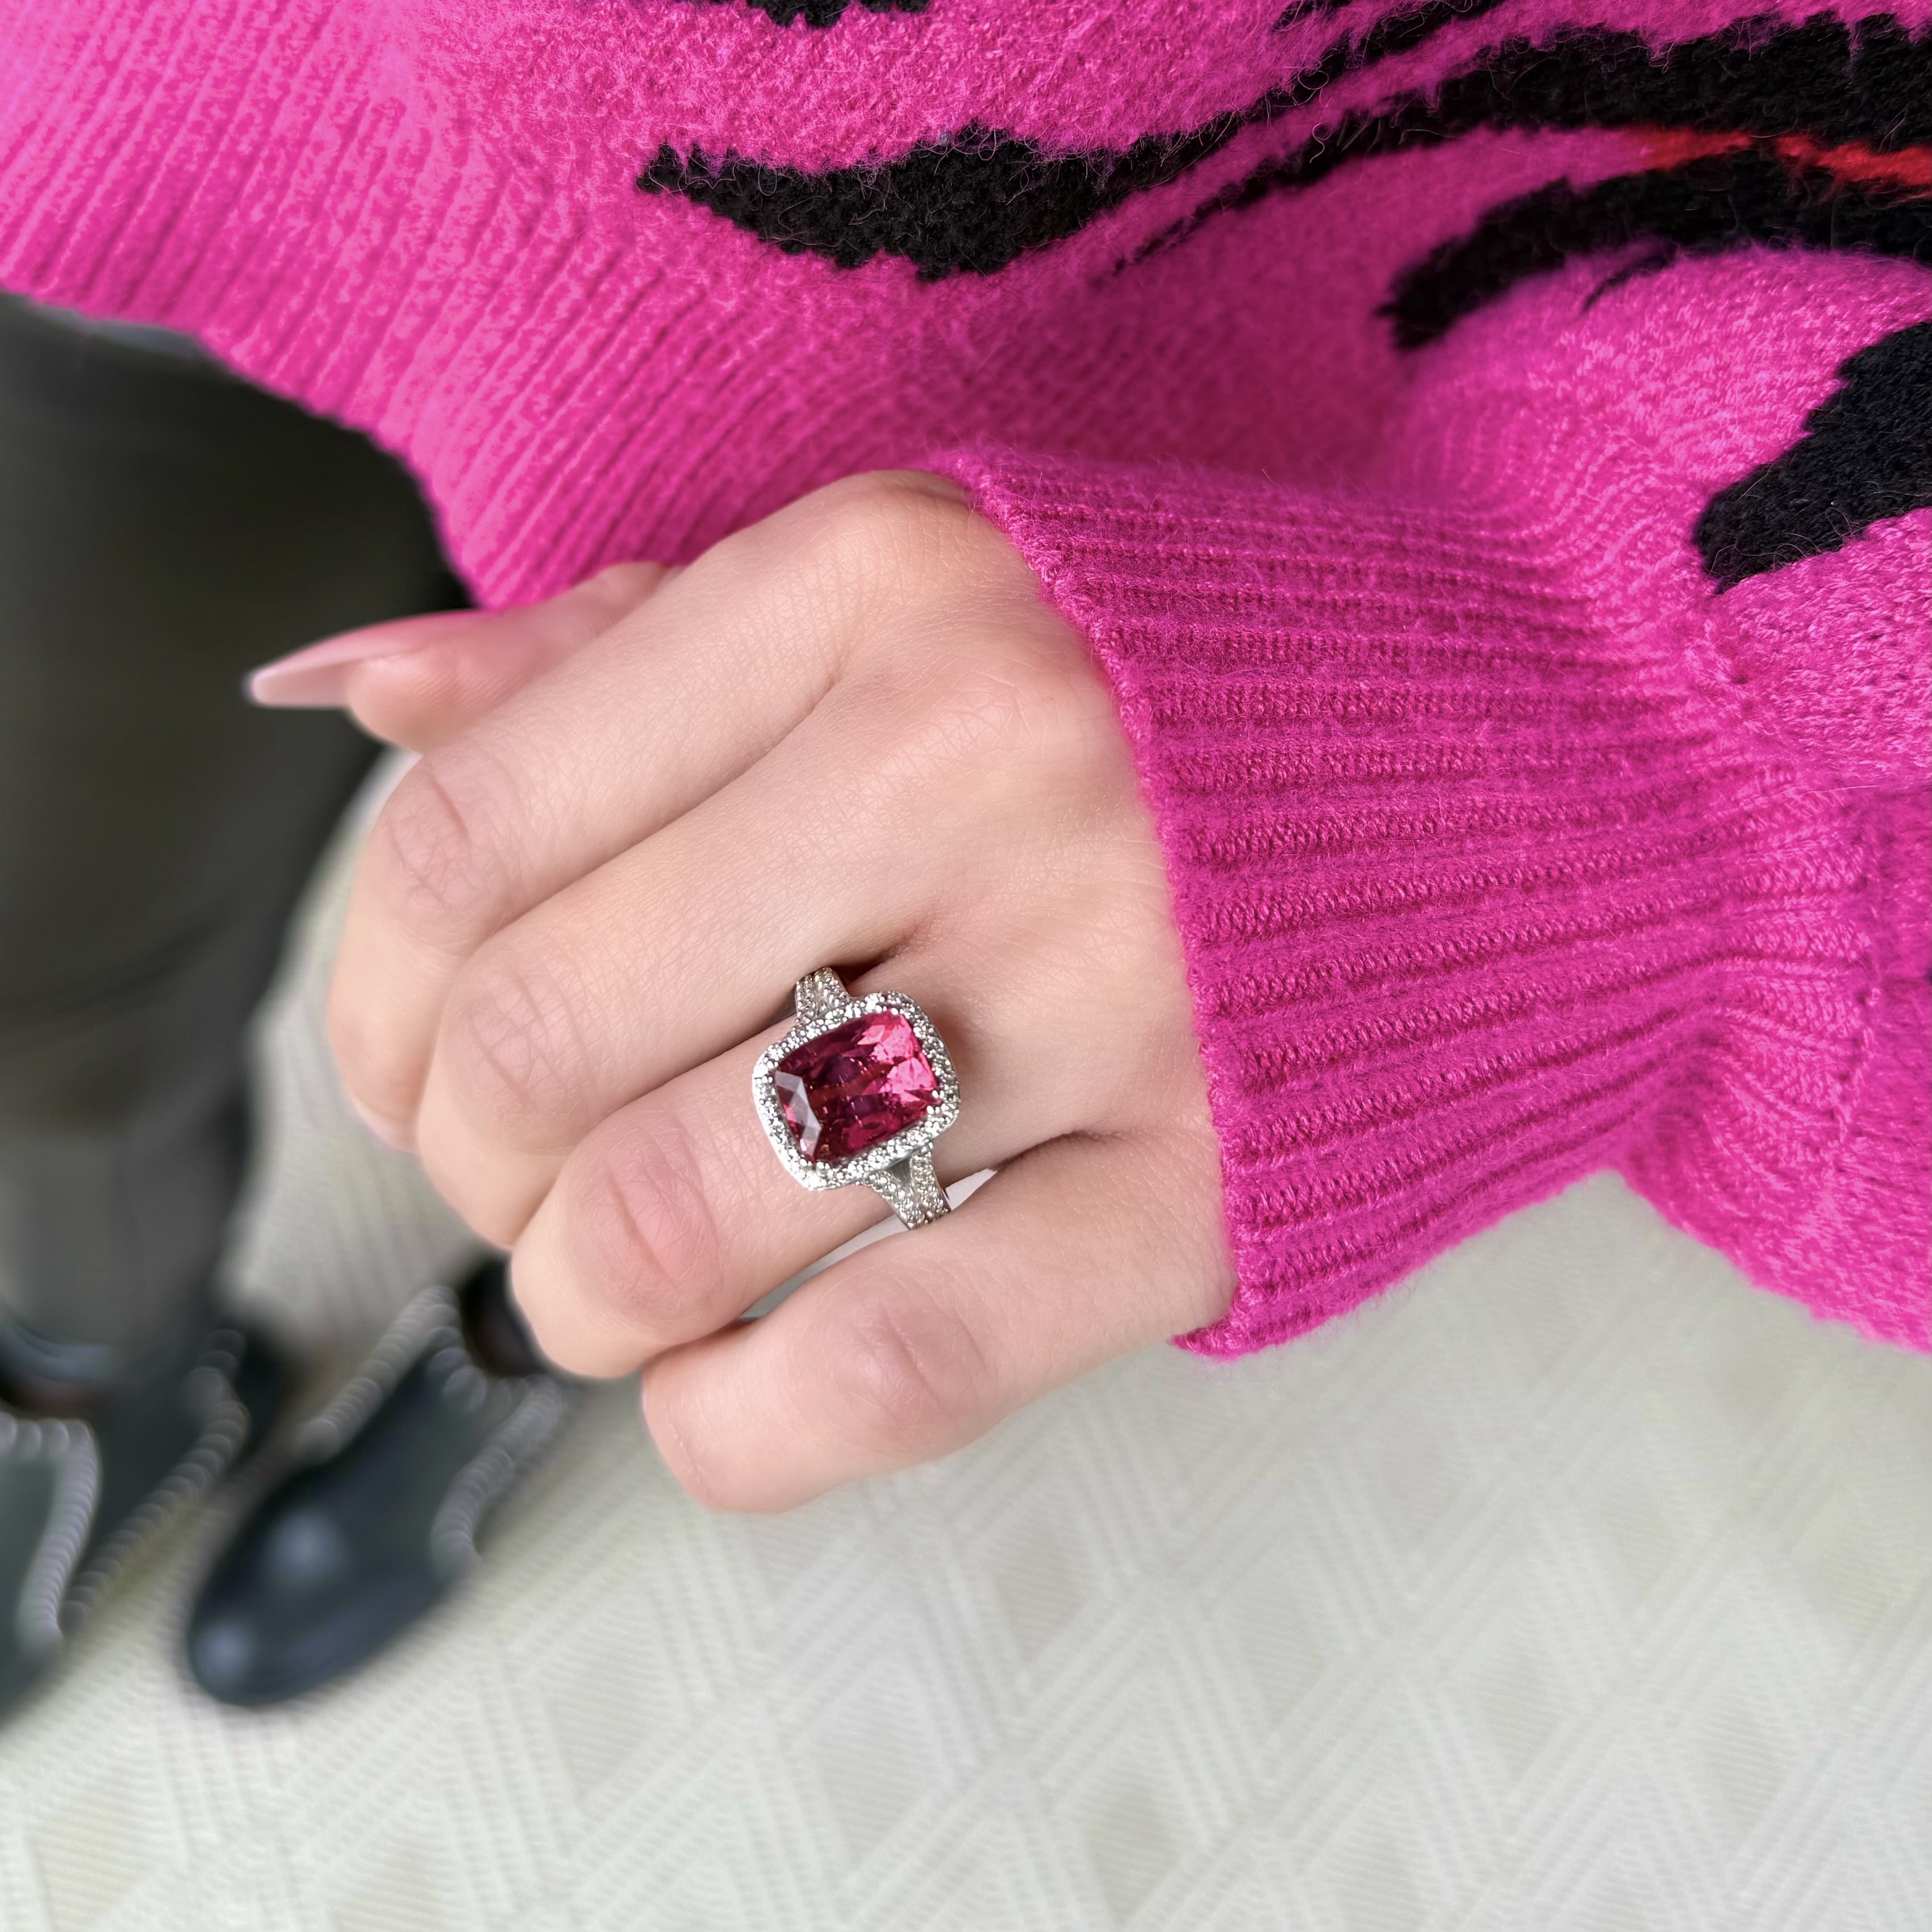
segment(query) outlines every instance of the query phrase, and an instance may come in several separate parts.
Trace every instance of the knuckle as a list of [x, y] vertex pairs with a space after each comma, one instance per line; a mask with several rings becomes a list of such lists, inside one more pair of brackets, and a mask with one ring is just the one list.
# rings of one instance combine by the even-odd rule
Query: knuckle
[[482, 803], [488, 787], [474, 782], [458, 758], [437, 753], [423, 758], [407, 773], [385, 806], [371, 836], [368, 862], [379, 897], [406, 926], [441, 944], [466, 944], [492, 928], [506, 909], [508, 881]]
[[983, 660], [958, 667], [948, 681], [944, 700], [935, 706], [932, 723], [941, 744], [970, 758], [993, 746], [1007, 752], [1048, 738], [1061, 707], [1058, 693], [1024, 664]]
[[568, 1199], [572, 1246], [586, 1291], [621, 1322], [664, 1343], [692, 1338], [715, 1326], [715, 1300], [723, 1251], [719, 1225], [708, 1196], [700, 1159], [689, 1132], [666, 1109], [646, 1107], [628, 1122], [621, 1145], [599, 1150], [574, 1184]]
[[811, 501], [804, 530], [814, 568], [824, 580], [862, 608], [930, 582], [936, 566], [951, 560], [970, 514], [961, 498], [935, 479], [899, 472], [874, 472], [843, 478], [819, 491]]
[[913, 813], [943, 790], [982, 802], [1049, 796], [1058, 801], [1083, 791], [1088, 753], [1080, 739], [1081, 721], [1067, 694], [1025, 663], [992, 659], [958, 663], [910, 704], [899, 692], [884, 692], [871, 702], [888, 705], [897, 718], [895, 735], [874, 746], [872, 764], [862, 776], [876, 811], [903, 816]]
[[[738, 610], [758, 613], [753, 628], [765, 647], [793, 664], [802, 644], [816, 647], [828, 683], [843, 676], [860, 657], [899, 655], [901, 643], [933, 627], [910, 621], [922, 611], [935, 620], [968, 569], [985, 554], [974, 542], [975, 519], [962, 491], [943, 478], [917, 472], [872, 472], [839, 478], [722, 541], [692, 568], [694, 586]], [[982, 532], [1004, 548], [1004, 540], [986, 524]]]
[[892, 533], [909, 520], [918, 520], [925, 506], [939, 500], [916, 487], [916, 480], [906, 472], [872, 471], [848, 476], [824, 487], [812, 500], [824, 516], [829, 534], [862, 544], [891, 540]]
[[588, 1060], [576, 1016], [576, 1002], [554, 968], [520, 958], [506, 946], [480, 954], [460, 976], [450, 995], [442, 1036], [452, 1082], [466, 1104], [478, 1108], [495, 1127], [543, 1139], [546, 1131], [566, 1122], [587, 1085]]
[[845, 1313], [826, 1339], [826, 1379], [838, 1408], [870, 1448], [895, 1462], [938, 1453], [968, 1432], [993, 1402], [995, 1382], [985, 1352], [964, 1319], [928, 1299], [913, 1300], [887, 1287], [872, 1292]]

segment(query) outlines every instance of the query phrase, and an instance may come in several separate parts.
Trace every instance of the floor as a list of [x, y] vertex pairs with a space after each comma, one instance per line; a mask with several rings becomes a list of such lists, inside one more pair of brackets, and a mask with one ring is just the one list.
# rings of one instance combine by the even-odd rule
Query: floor
[[[710, 1518], [681, 1498], [654, 1460], [624, 1390], [601, 1394], [494, 1529], [483, 1571], [458, 1603], [362, 1678], [300, 1708], [241, 1716], [196, 1700], [174, 1662], [176, 1618], [220, 1526], [206, 1516], [158, 1549], [99, 1620], [61, 1681], [0, 1738], [0, 1927], [16, 1932], [1082, 1932], [1124, 1927], [1187, 1932], [1922, 1932], [1932, 1901], [1932, 1362], [1871, 1347], [1744, 1284], [1604, 1178], [1474, 1240], [1363, 1314], [1288, 1349], [1228, 1368], [1156, 1349], [1060, 1394], [946, 1465], [858, 1489], [776, 1521]], [[405, 1164], [376, 1150], [341, 1112], [318, 1033], [322, 952], [340, 900], [339, 862], [321, 890], [264, 1041], [273, 1090], [271, 1168], [236, 1264], [242, 1291], [330, 1374], [463, 1242]]]

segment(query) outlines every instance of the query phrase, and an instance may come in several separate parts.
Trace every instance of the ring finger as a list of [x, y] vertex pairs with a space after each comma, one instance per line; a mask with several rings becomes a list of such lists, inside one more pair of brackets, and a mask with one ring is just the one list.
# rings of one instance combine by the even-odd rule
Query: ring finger
[[[544, 1352], [567, 1370], [598, 1376], [628, 1372], [664, 1349], [709, 1334], [885, 1214], [880, 1198], [862, 1184], [817, 1192], [800, 1187], [775, 1156], [753, 1106], [750, 1077], [758, 1054], [782, 1026], [671, 1082], [605, 1119], [573, 1151], [514, 1248], [513, 1271], [517, 1295]], [[1090, 1093], [1078, 1080], [1054, 1074], [1057, 1057], [1041, 1051], [1054, 1024], [1036, 1004], [1003, 998], [995, 1007], [932, 992], [946, 982], [932, 958], [906, 957], [868, 976], [854, 992], [890, 987], [910, 994], [930, 1012], [959, 1073], [960, 1119], [934, 1145], [935, 1167], [943, 1183], [1006, 1162], [1042, 1142], [1091, 1127]]]

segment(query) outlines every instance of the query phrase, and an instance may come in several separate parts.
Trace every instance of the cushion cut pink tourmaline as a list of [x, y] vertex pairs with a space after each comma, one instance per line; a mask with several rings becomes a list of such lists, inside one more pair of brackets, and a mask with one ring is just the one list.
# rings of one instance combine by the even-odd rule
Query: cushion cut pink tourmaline
[[889, 1011], [860, 1016], [803, 1043], [779, 1060], [771, 1077], [780, 1108], [806, 1160], [816, 1165], [841, 1162], [890, 1138], [923, 1117], [936, 1098], [937, 1080], [911, 1025], [901, 1015]]

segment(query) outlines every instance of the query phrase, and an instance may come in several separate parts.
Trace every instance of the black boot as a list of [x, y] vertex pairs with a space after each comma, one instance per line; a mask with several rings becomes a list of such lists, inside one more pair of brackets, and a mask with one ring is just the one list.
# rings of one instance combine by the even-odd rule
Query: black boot
[[457, 1290], [432, 1287], [413, 1300], [334, 1402], [298, 1435], [294, 1466], [249, 1514], [208, 1576], [193, 1611], [187, 1637], [188, 1666], [202, 1688], [224, 1703], [274, 1705], [327, 1684], [376, 1654], [436, 1604], [476, 1561], [474, 1534], [483, 1516], [541, 1456], [572, 1406], [572, 1393], [536, 1355], [508, 1300], [503, 1263], [490, 1259]]
[[0, 1320], [0, 1721], [46, 1674], [68, 1640], [137, 1549], [172, 1516], [206, 1492], [268, 1436], [280, 1407], [284, 1380], [279, 1361], [260, 1338], [236, 1324], [196, 1322], [178, 1344], [158, 1351], [136, 1367], [94, 1378], [86, 1351], [51, 1345]]

